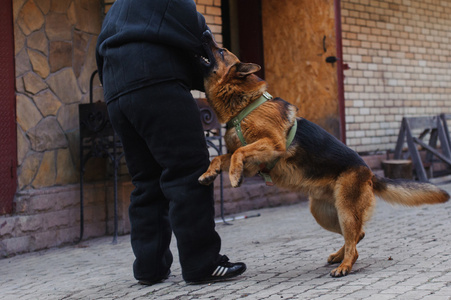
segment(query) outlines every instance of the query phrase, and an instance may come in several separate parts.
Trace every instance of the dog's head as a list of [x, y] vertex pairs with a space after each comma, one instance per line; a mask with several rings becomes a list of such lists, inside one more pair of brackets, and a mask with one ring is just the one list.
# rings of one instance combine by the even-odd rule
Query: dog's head
[[201, 59], [201, 63], [204, 73], [204, 85], [207, 98], [221, 121], [223, 122], [246, 106], [251, 101], [261, 96], [266, 90], [266, 82], [254, 74], [262, 68], [259, 65], [251, 63], [243, 63], [232, 53], [226, 49], [218, 46], [210, 32], [206, 31], [203, 35], [203, 46], [208, 57]]
[[220, 48], [215, 41], [210, 31], [203, 32], [203, 46], [208, 57], [201, 57], [201, 64], [203, 68], [206, 87], [208, 90], [212, 83], [216, 83], [221, 82], [222, 84], [231, 83], [238, 85], [249, 76], [257, 72], [262, 68], [259, 65], [251, 63], [243, 63], [232, 53], [228, 50], [224, 48]]

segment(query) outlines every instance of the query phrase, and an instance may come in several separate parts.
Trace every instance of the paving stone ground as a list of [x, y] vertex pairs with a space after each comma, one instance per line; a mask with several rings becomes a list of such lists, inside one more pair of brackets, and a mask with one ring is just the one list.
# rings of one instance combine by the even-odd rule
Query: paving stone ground
[[[186, 285], [182, 279], [174, 240], [171, 245], [175, 258], [171, 275], [167, 281], [150, 287], [137, 284], [133, 277], [131, 269], [133, 258], [128, 235], [119, 237], [117, 244], [113, 245], [110, 236], [88, 241], [82, 244], [21, 255], [0, 260], [0, 299], [10, 300], [21, 299], [167, 299], [219, 299], [223, 300], [246, 299], [284, 300], [289, 299], [416, 299], [451, 300], [451, 201], [445, 204], [412, 208], [391, 206], [379, 199], [373, 217], [366, 227], [366, 236], [358, 246], [360, 256], [350, 275], [340, 278], [331, 278], [328, 273], [334, 268], [326, 263], [328, 255], [343, 245], [342, 237], [324, 230], [314, 220], [309, 211], [307, 203], [248, 212], [240, 215], [261, 214], [257, 217], [232, 221], [233, 225], [218, 224], [217, 229], [223, 240], [222, 253], [228, 255], [232, 261], [242, 260], [247, 264], [248, 270], [236, 280], [208, 285]], [[440, 186], [451, 193], [451, 183]]]

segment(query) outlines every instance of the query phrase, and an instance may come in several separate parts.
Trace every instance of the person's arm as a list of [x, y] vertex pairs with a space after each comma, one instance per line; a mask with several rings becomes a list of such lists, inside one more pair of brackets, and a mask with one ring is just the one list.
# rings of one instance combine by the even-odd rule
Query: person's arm
[[[204, 81], [204, 76], [201, 65], [200, 61], [200, 57], [201, 55], [206, 57], [207, 55], [202, 46], [201, 53], [196, 53], [194, 56], [194, 67], [196, 70], [193, 80], [193, 84], [192, 89], [202, 91], [200, 92], [205, 92]], [[201, 33], [202, 35], [204, 31], [210, 30], [207, 24], [206, 23], [204, 16], [200, 13], [198, 11], [198, 18], [199, 28], [201, 28]]]
[[191, 59], [191, 74], [192, 84], [191, 89], [204, 91], [203, 75], [200, 63], [200, 56], [207, 56], [202, 45], [202, 36], [205, 31], [209, 29], [204, 17], [201, 13], [197, 12], [195, 3], [191, 0], [170, 0], [166, 9], [159, 32], [159, 36], [162, 42], [181, 49], [191, 55], [186, 55], [187, 59]]

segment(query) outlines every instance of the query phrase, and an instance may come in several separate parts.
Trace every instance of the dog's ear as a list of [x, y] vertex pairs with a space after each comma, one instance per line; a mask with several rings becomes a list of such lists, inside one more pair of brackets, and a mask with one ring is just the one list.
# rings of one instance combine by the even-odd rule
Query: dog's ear
[[259, 65], [251, 63], [238, 63], [236, 66], [236, 73], [238, 77], [242, 78], [254, 73], [258, 72], [261, 68]]

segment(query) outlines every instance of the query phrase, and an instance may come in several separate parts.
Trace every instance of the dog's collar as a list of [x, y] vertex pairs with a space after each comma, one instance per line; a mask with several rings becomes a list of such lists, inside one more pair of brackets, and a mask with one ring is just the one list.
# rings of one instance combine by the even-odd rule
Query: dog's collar
[[[273, 98], [268, 92], [264, 92], [264, 94], [257, 99], [240, 112], [237, 116], [230, 120], [226, 125], [228, 129], [234, 127], [237, 135], [241, 142], [242, 146], [246, 146], [247, 144], [243, 135], [241, 127], [241, 121], [250, 113], [255, 109], [267, 101]], [[264, 178], [267, 185], [273, 185], [273, 183], [269, 173], [279, 160], [281, 158], [277, 158], [277, 159], [267, 164], [262, 164], [259, 174]], [[286, 144], [286, 149], [290, 146], [294, 139], [296, 133], [297, 127], [297, 122], [296, 119], [288, 134]]]

